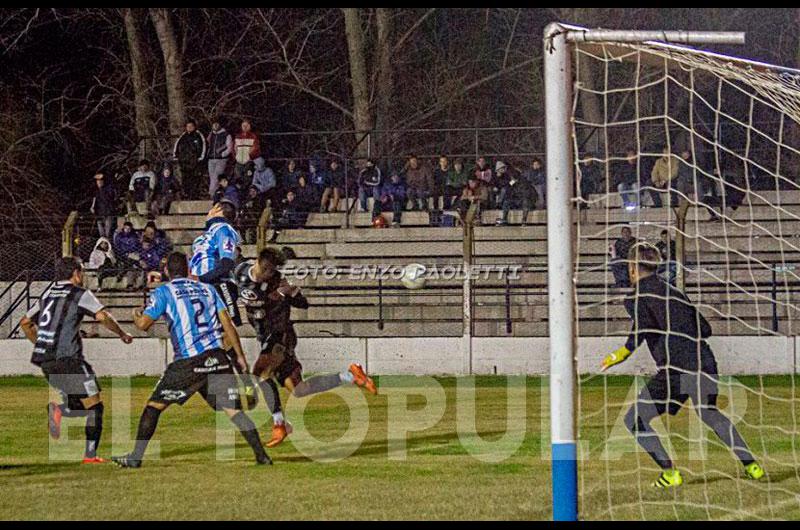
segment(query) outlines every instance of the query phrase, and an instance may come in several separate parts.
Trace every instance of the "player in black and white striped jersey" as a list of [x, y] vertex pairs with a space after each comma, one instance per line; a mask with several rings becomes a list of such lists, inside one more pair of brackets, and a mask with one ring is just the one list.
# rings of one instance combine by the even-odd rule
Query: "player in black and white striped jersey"
[[121, 329], [115, 319], [89, 290], [83, 288], [83, 267], [78, 259], [66, 257], [59, 260], [56, 266], [55, 283], [43, 293], [40, 299], [22, 319], [20, 326], [28, 339], [35, 344], [31, 362], [41, 368], [49, 383], [62, 395], [63, 403], [57, 404], [52, 402], [48, 404], [50, 435], [57, 440], [60, 436], [61, 417], [86, 416], [86, 446], [83, 463], [88, 464], [102, 463], [106, 460], [97, 457], [97, 449], [102, 431], [103, 407], [99, 386], [93, 369], [84, 359], [80, 334], [80, 325], [84, 316], [93, 317], [128, 345], [134, 339]]

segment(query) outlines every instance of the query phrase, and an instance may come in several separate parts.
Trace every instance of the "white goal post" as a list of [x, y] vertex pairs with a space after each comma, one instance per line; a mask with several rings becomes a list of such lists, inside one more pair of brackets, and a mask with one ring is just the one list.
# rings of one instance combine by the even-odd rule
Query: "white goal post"
[[717, 32], [594, 30], [556, 23], [547, 26], [544, 37], [544, 50], [547, 195], [548, 279], [550, 355], [550, 382], [553, 518], [557, 520], [576, 520], [578, 516], [578, 491], [576, 433], [576, 397], [577, 385], [576, 362], [576, 295], [574, 274], [575, 262], [574, 247], [569, 243], [575, 241], [574, 200], [575, 166], [573, 109], [574, 103], [571, 47], [578, 43], [598, 42], [641, 43], [652, 42], [690, 44], [744, 44], [744, 33]]

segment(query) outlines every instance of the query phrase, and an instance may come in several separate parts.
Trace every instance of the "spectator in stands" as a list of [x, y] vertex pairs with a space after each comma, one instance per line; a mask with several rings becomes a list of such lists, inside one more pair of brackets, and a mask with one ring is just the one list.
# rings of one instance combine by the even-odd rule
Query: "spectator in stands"
[[145, 226], [141, 236], [141, 241], [147, 241], [152, 243], [156, 251], [163, 256], [165, 256], [172, 250], [170, 241], [168, 239], [164, 230], [158, 229], [154, 221], [149, 221]]
[[398, 172], [392, 171], [389, 181], [382, 186], [381, 199], [378, 208], [373, 210], [373, 219], [381, 214], [383, 210], [391, 209], [393, 213], [392, 226], [399, 226], [401, 222], [402, 214], [407, 198], [407, 188]]
[[281, 187], [284, 192], [290, 190], [297, 188], [299, 178], [303, 173], [298, 169], [296, 161], [292, 159], [287, 161], [287, 166], [284, 171], [282, 177]]
[[163, 166], [157, 178], [156, 188], [153, 200], [151, 204], [151, 215], [155, 217], [168, 214], [173, 201], [180, 200], [181, 196], [181, 191], [180, 184], [172, 171], [171, 166], [167, 161]]
[[255, 185], [251, 185], [248, 190], [237, 219], [239, 224], [239, 231], [246, 243], [256, 243], [256, 230], [261, 215], [266, 205], [266, 195], [259, 193], [258, 189]]
[[[704, 197], [704, 204], [709, 212], [709, 221], [716, 222], [723, 221], [721, 216], [725, 215], [725, 209], [728, 208], [735, 212], [741, 205], [747, 193], [745, 179], [741, 176], [733, 172], [727, 171], [724, 167], [722, 176], [718, 167], [713, 168], [713, 176], [721, 182], [722, 196], [716, 196], [708, 195]], [[719, 213], [715, 212], [713, 207], [718, 207]]]
[[631, 286], [628, 270], [628, 256], [630, 248], [638, 241], [632, 235], [630, 227], [624, 226], [621, 231], [621, 237], [617, 239], [610, 248], [611, 267], [612, 273], [615, 279], [615, 287], [626, 288]]
[[105, 237], [100, 237], [97, 241], [86, 266], [86, 270], [97, 271], [98, 285], [97, 292], [102, 291], [103, 280], [108, 277], [112, 277], [117, 273], [116, 263], [116, 259], [109, 239]]
[[522, 174], [523, 178], [534, 188], [537, 197], [537, 201], [541, 206], [542, 209], [546, 208], [546, 175], [541, 160], [535, 157], [531, 160], [529, 168]]
[[95, 185], [95, 192], [93, 201], [90, 210], [97, 218], [97, 225], [100, 236], [110, 240], [116, 227], [117, 221], [117, 195], [113, 185], [106, 182], [105, 177], [103, 173], [98, 173], [94, 175]]
[[322, 211], [337, 212], [339, 207], [339, 203], [345, 192], [345, 182], [346, 176], [343, 168], [341, 168], [337, 159], [332, 159], [327, 170], [328, 174], [327, 179], [331, 186], [325, 190], [321, 199]]
[[127, 196], [126, 194], [128, 214], [137, 212], [135, 203], [143, 202], [149, 206], [156, 182], [156, 177], [153, 171], [150, 170], [149, 161], [145, 160], [140, 160], [137, 170], [133, 174], [130, 181]]
[[191, 198], [200, 197], [199, 190], [203, 179], [202, 174], [202, 163], [206, 155], [206, 139], [197, 129], [196, 122], [190, 119], [186, 123], [184, 131], [176, 141], [173, 150], [173, 158], [178, 161], [180, 173], [179, 178], [183, 191]]
[[271, 168], [266, 163], [263, 157], [258, 157], [254, 160], [253, 167], [253, 175], [248, 187], [255, 187], [260, 195], [266, 200], [270, 200], [273, 204], [277, 202], [277, 180], [275, 175]]
[[420, 163], [416, 155], [411, 154], [408, 159], [404, 168], [404, 174], [408, 198], [411, 202], [411, 210], [428, 210], [428, 200], [431, 196], [432, 186], [432, 173], [427, 165]]
[[466, 221], [467, 213], [474, 204], [475, 208], [474, 224], [481, 225], [481, 209], [488, 199], [488, 191], [486, 187], [476, 174], [472, 174], [462, 192], [458, 209], [462, 223]]
[[498, 160], [495, 165], [495, 169], [491, 187], [489, 189], [492, 202], [492, 208], [501, 207], [501, 200], [500, 195], [502, 191], [506, 186], [510, 179], [510, 174], [513, 170], [502, 160]]
[[[282, 202], [280, 206], [280, 211], [274, 222], [275, 229], [287, 229], [300, 228], [304, 226], [306, 222], [308, 214], [307, 208], [300, 203], [294, 190], [290, 189], [287, 193], [286, 197]], [[304, 181], [304, 176], [299, 178]]]
[[526, 225], [529, 212], [536, 202], [535, 191], [533, 187], [515, 171], [508, 171], [509, 175], [508, 180], [502, 189], [499, 194], [499, 202], [502, 209], [502, 217], [496, 221], [498, 225], [506, 225], [508, 221], [508, 214], [511, 209], [522, 209], [522, 226]]
[[361, 210], [365, 212], [368, 211], [368, 197], [372, 197], [374, 201], [380, 201], [380, 193], [383, 181], [381, 171], [375, 164], [373, 160], [366, 160], [359, 174], [358, 181], [358, 193]]
[[446, 155], [440, 155], [437, 166], [433, 172], [432, 184], [433, 188], [432, 190], [433, 206], [434, 210], [449, 208], [446, 189], [449, 177], [452, 171], [452, 168]]
[[662, 150], [662, 156], [656, 162], [651, 173], [651, 184], [655, 189], [648, 189], [652, 199], [654, 207], [659, 208], [663, 206], [661, 195], [661, 191], [669, 190], [668, 207], [677, 203], [677, 197], [672, 187], [674, 184], [673, 180], [677, 177], [678, 173], [679, 163], [676, 157], [670, 153], [669, 147], [665, 146]]
[[455, 203], [459, 200], [463, 190], [467, 183], [468, 179], [468, 174], [460, 160], [455, 160], [453, 164], [452, 169], [448, 171], [445, 183], [444, 209], [451, 209]]
[[245, 119], [241, 123], [241, 132], [237, 134], [234, 140], [234, 152], [233, 154], [235, 162], [234, 173], [234, 183], [241, 182], [246, 182], [245, 173], [245, 166], [250, 162], [261, 156], [261, 148], [258, 135], [252, 131], [252, 125], [250, 121]]
[[295, 192], [298, 208], [305, 213], [316, 211], [319, 199], [316, 190], [309, 184], [305, 175], [302, 175], [298, 180], [298, 185]]
[[476, 161], [476, 165], [473, 174], [481, 183], [487, 195], [487, 197], [484, 206], [488, 208], [494, 208], [494, 198], [491, 193], [491, 189], [493, 185], [494, 177], [492, 169], [484, 157], [479, 157]]
[[208, 136], [207, 142], [208, 150], [209, 197], [213, 198], [219, 183], [218, 178], [226, 172], [228, 161], [232, 154], [234, 147], [232, 135], [220, 124], [221, 118], [215, 118], [212, 123], [212, 129]]
[[[684, 195], [689, 199], [696, 199], [695, 188], [694, 165], [690, 151], [687, 149], [683, 149], [678, 160], [678, 164], [677, 176], [674, 184], [678, 192]], [[703, 195], [702, 186], [698, 191], [697, 197]], [[698, 185], [701, 183], [698, 178]]]
[[671, 240], [669, 231], [665, 229], [660, 234], [661, 239], [656, 245], [661, 256], [662, 262], [659, 266], [657, 272], [659, 275], [671, 284], [675, 283], [677, 268], [675, 241]]
[[577, 184], [579, 187], [580, 196], [582, 200], [579, 207], [582, 209], [588, 208], [591, 194], [604, 192], [603, 179], [599, 165], [595, 164], [593, 154], [587, 153], [586, 157], [579, 167], [579, 176]]
[[626, 152], [626, 159], [619, 167], [617, 171], [618, 175], [618, 184], [617, 189], [620, 194], [624, 208], [630, 210], [634, 209], [638, 206], [639, 202], [638, 167], [638, 156], [635, 150], [629, 148]]
[[[117, 280], [120, 281], [125, 274], [135, 272], [139, 267], [140, 240], [133, 228], [132, 222], [124, 222], [122, 229], [117, 232], [114, 237], [113, 246], [117, 260], [118, 270]], [[129, 287], [131, 284], [132, 276], [129, 275]]]
[[320, 199], [317, 208], [320, 213], [325, 213], [327, 210], [327, 202], [326, 197], [329, 197], [332, 192], [332, 184], [329, 173], [323, 166], [322, 160], [317, 156], [313, 156], [309, 161], [309, 170], [308, 177], [309, 183], [315, 191], [315, 195]]
[[226, 175], [222, 175], [219, 179], [219, 185], [212, 202], [215, 204], [224, 199], [230, 200], [238, 209], [240, 203], [239, 191], [236, 186], [230, 183]]

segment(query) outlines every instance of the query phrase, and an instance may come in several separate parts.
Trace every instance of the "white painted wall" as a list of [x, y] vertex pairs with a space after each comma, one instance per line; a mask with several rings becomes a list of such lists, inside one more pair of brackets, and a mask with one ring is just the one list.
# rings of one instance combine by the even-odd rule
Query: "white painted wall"
[[[297, 353], [307, 372], [339, 372], [355, 361], [363, 365], [371, 374], [435, 375], [440, 374], [464, 375], [466, 350], [460, 337], [428, 337], [424, 338], [300, 338]], [[796, 353], [800, 347], [800, 337], [713, 337], [710, 342], [718, 361], [720, 373], [724, 375], [800, 373], [800, 365]], [[517, 374], [546, 375], [549, 369], [549, 340], [545, 337], [525, 337], [515, 338], [488, 337], [472, 339], [472, 367], [475, 374]], [[173, 354], [168, 339], [135, 339], [128, 347], [116, 339], [90, 339], [84, 341], [86, 357], [100, 375], [160, 375]], [[29, 363], [32, 346], [25, 340], [0, 340], [0, 375], [39, 374], [38, 369]], [[578, 345], [578, 368], [581, 373], [597, 373], [601, 357], [621, 346], [622, 337], [580, 338]], [[627, 361], [612, 369], [609, 374], [647, 374], [654, 372], [654, 365], [645, 345]], [[243, 344], [252, 365], [258, 350], [255, 339], [244, 339]]]

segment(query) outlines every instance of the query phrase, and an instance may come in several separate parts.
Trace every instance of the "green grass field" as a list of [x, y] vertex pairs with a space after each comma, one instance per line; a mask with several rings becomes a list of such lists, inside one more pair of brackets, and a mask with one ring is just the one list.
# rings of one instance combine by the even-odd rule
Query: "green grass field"
[[[0, 519], [293, 519], [433, 519], [547, 519], [551, 510], [547, 389], [539, 378], [528, 378], [507, 391], [505, 377], [479, 377], [473, 394], [467, 379], [388, 377], [379, 379], [380, 396], [364, 396], [355, 388], [288, 403], [288, 414], [299, 431], [270, 453], [276, 465], [258, 468], [242, 438], [235, 436], [235, 458], [230, 459], [232, 431], [224, 417], [218, 420], [199, 397], [163, 413], [155, 438], [161, 446], [158, 459], [151, 452], [140, 470], [123, 470], [111, 465], [80, 467], [83, 431], [79, 423], [70, 423], [67, 440], [49, 442], [45, 407], [49, 392], [41, 377], [0, 378]], [[587, 519], [617, 519], [800, 518], [800, 467], [795, 437], [797, 430], [793, 383], [790, 378], [746, 379], [733, 404], [748, 407], [738, 426], [769, 472], [769, 481], [746, 482], [729, 452], [714, 443], [711, 431], [699, 431], [709, 440], [705, 459], [698, 455], [696, 416], [687, 408], [669, 421], [670, 441], [687, 483], [677, 491], [651, 490], [648, 485], [658, 472], [645, 454], [634, 451], [633, 439], [619, 428], [619, 416], [631, 394], [633, 378], [592, 378], [581, 386], [581, 437], [586, 458], [580, 463], [581, 515]], [[156, 379], [102, 379], [107, 415], [100, 455], [105, 457], [130, 450], [140, 411]], [[268, 435], [267, 415], [262, 403], [254, 415], [264, 437]], [[602, 458], [608, 439], [620, 458]], [[344, 433], [366, 428], [351, 446]]]

